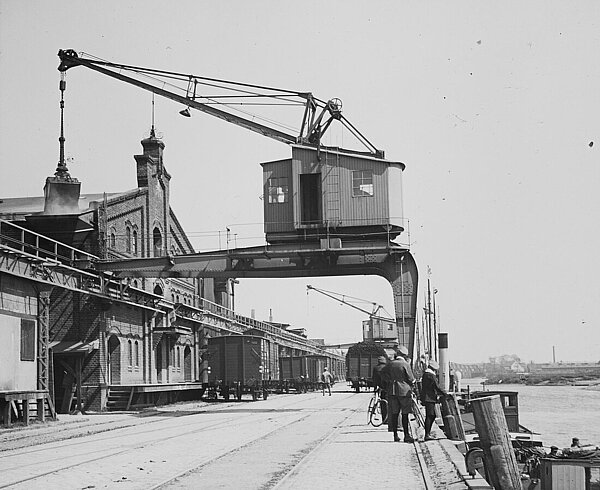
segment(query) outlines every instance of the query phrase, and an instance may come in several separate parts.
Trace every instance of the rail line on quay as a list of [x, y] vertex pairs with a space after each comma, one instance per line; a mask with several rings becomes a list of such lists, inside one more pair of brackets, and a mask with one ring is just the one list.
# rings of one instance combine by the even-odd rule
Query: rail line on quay
[[[277, 432], [283, 430], [296, 423], [302, 422], [312, 414], [309, 413], [303, 417], [283, 426], [277, 428], [254, 439], [241, 446], [237, 446], [231, 450], [217, 456], [180, 472], [176, 475], [171, 477], [156, 485], [148, 488], [148, 490], [158, 490], [166, 488], [180, 478], [186, 475], [197, 471], [217, 460], [241, 449], [249, 446], [260, 440], [265, 439]], [[318, 441], [317, 444], [305, 457], [305, 458], [320, 447], [336, 433], [340, 429], [339, 424]], [[286, 472], [283, 478], [285, 479], [290, 473], [294, 471], [298, 464]], [[342, 419], [341, 423], [345, 421], [353, 415], [354, 411]], [[278, 480], [272, 488], [276, 488], [282, 480]], [[340, 400], [332, 405], [334, 407], [345, 400]], [[349, 391], [350, 398], [355, 393]], [[278, 409], [273, 411], [280, 411]]]
[[[88, 455], [93, 457], [70, 464], [62, 464], [40, 473], [8, 482], [0, 482], [0, 489], [36, 481], [51, 474], [82, 466], [111, 458], [135, 451], [143, 447], [155, 446], [176, 438], [214, 431], [240, 421], [240, 418], [249, 418], [256, 415], [256, 411], [248, 413], [236, 411], [232, 416], [213, 424], [206, 424], [205, 419], [198, 423], [184, 426], [175, 434], [150, 441], [128, 445], [123, 449], [106, 454], [106, 450], [98, 449], [82, 454], [78, 452], [78, 456], [84, 456]], [[160, 488], [180, 477], [219, 459], [228, 454], [237, 451], [243, 447], [265, 438], [276, 432], [303, 421], [311, 416], [311, 412], [299, 418], [291, 421], [253, 438], [242, 445], [237, 444], [219, 452], [219, 453], [193, 465], [148, 488]], [[59, 456], [58, 451], [62, 448], [83, 445], [87, 442], [82, 439], [78, 441], [66, 439], [51, 442], [56, 444], [57, 457], [46, 461], [51, 463], [64, 461], [64, 456]], [[183, 411], [182, 415], [169, 416], [176, 418], [203, 413], [218, 413], [240, 405], [235, 402], [231, 402], [212, 410], [195, 410], [191, 413]], [[109, 429], [91, 435], [134, 428], [138, 425], [151, 425], [158, 422], [164, 422], [165, 418], [158, 418], [150, 421]], [[278, 408], [266, 410], [276, 413], [289, 409], [297, 405], [297, 399]], [[9, 467], [2, 470], [25, 471], [31, 467], [32, 463]], [[29, 450], [19, 451], [19, 456], [41, 452], [48, 448], [36, 448]], [[108, 437], [99, 438], [98, 442], [117, 440], [121, 435], [114, 434]], [[0, 462], [14, 456], [8, 452], [0, 452]], [[158, 431], [153, 427], [140, 432], [135, 435], [154, 433]], [[350, 392], [344, 399], [337, 401], [334, 405], [341, 404], [348, 397], [354, 395]], [[158, 429], [160, 431], [172, 431], [173, 427], [169, 426]], [[189, 430], [193, 425], [201, 425], [197, 429]], [[105, 453], [98, 456], [93, 456], [101, 451]]]
[[[295, 477], [305, 464], [314, 458], [320, 449], [324, 447], [326, 443], [341, 431], [341, 424], [339, 424], [330, 430], [324, 437], [317, 441], [307, 454], [280, 478], [272, 488], [280, 488], [287, 481]], [[351, 412], [341, 421], [344, 422], [352, 416], [354, 412]]]
[[420, 444], [416, 439], [413, 444], [417, 457], [421, 470], [423, 476], [423, 480], [426, 490], [435, 490], [436, 488], [435, 484], [432, 478], [427, 465], [423, 454], [420, 447]]

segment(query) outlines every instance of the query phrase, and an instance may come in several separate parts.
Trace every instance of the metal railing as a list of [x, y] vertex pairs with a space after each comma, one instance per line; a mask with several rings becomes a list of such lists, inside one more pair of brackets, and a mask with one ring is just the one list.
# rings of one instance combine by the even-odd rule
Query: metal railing
[[[56, 275], [61, 268], [69, 280], [57, 281], [56, 285], [102, 295], [107, 297], [158, 309], [162, 298], [152, 293], [134, 287], [124, 278], [112, 278], [109, 274], [89, 271], [79, 268], [77, 264], [91, 264], [99, 260], [97, 256], [62, 243], [0, 218], [0, 245], [12, 250], [20, 252], [29, 259], [38, 259], [44, 264], [53, 266], [51, 271]], [[228, 320], [232, 329], [242, 333], [249, 329], [255, 329], [303, 347], [324, 353], [325, 349], [321, 344], [262, 321], [236, 314], [233, 310], [198, 296], [199, 309], [205, 312]], [[242, 328], [235, 328], [236, 324]]]
[[0, 244], [11, 248], [40, 258], [53, 260], [59, 262], [69, 265], [73, 265], [79, 262], [89, 262], [99, 260], [97, 256], [62, 243], [27, 229], [5, 220], [0, 219]]

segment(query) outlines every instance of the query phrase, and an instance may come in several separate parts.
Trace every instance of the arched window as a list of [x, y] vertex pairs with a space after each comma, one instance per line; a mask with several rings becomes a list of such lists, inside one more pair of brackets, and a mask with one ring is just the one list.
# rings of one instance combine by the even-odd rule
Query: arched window
[[111, 231], [110, 236], [109, 246], [114, 249], [115, 247], [116, 249], [116, 236], [114, 231]]
[[131, 230], [128, 225], [126, 228], [125, 248], [127, 253], [131, 253]]
[[138, 254], [138, 235], [137, 230], [133, 230], [132, 239], [132, 251], [134, 256], [137, 256]]
[[128, 340], [128, 364], [129, 366], [133, 366], [133, 348], [132, 341], [130, 340]]
[[153, 254], [156, 258], [162, 255], [162, 247], [163, 249], [162, 240], [162, 235], [159, 229], [158, 228], [154, 228], [153, 233]]
[[136, 339], [134, 346], [134, 356], [135, 366], [138, 367], [139, 367], [139, 345], [137, 340]]
[[154, 294], [161, 296], [163, 295], [163, 290], [159, 284], [157, 284], [154, 288], [153, 293], [154, 291]]

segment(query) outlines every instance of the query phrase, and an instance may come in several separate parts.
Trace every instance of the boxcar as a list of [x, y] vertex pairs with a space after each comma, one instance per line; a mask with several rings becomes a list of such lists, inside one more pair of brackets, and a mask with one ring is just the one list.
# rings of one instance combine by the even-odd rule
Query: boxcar
[[346, 380], [358, 394], [363, 387], [368, 388], [373, 387], [372, 375], [373, 369], [377, 364], [379, 356], [387, 356], [386, 352], [382, 346], [373, 342], [359, 342], [349, 348], [346, 357]]
[[223, 336], [213, 337], [208, 340], [207, 358], [209, 370], [207, 389], [208, 396], [215, 396], [219, 394], [228, 400], [233, 394], [239, 401], [244, 393], [250, 393], [255, 401], [261, 396], [266, 399], [268, 395], [267, 383], [278, 370], [277, 360], [273, 354], [277, 350], [272, 348], [271, 341], [263, 337], [243, 335], [245, 336]]
[[302, 356], [292, 356], [280, 357], [279, 361], [281, 380], [298, 391], [305, 392], [309, 390], [320, 389], [321, 377], [324, 367], [329, 365], [329, 358], [325, 356], [315, 355], [304, 355]]

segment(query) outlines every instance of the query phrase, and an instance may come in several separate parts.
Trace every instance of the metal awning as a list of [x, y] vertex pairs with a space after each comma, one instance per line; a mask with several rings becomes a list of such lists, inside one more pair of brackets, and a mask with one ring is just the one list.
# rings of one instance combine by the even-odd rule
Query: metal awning
[[53, 353], [64, 354], [86, 354], [90, 352], [99, 348], [99, 339], [88, 343], [86, 343], [79, 341], [52, 341], [49, 346]]

